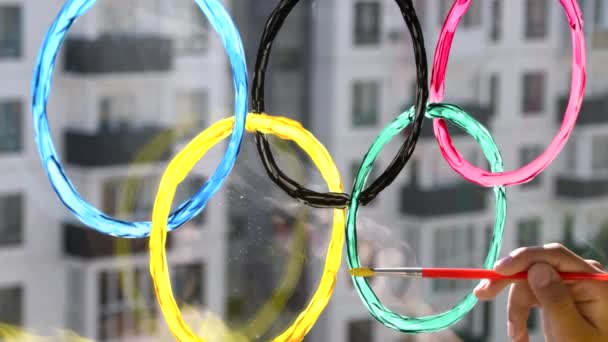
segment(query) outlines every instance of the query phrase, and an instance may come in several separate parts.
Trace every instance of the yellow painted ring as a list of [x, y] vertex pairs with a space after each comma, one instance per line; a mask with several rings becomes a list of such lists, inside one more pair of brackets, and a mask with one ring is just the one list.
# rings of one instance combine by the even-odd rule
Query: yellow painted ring
[[[152, 221], [152, 229], [149, 242], [150, 248], [150, 270], [157, 298], [164, 317], [173, 335], [181, 342], [204, 341], [196, 335], [183, 319], [172, 292], [165, 248], [168, 218], [177, 187], [209, 149], [231, 134], [234, 121], [233, 117], [219, 121], [196, 137], [171, 161], [161, 179], [153, 210]], [[341, 261], [344, 238], [345, 209], [334, 209], [334, 221], [323, 273], [317, 289], [306, 308], [302, 311], [293, 324], [273, 341], [301, 341], [310, 330], [328, 303], [334, 288]], [[273, 134], [283, 139], [292, 140], [307, 153], [327, 183], [331, 192], [343, 192], [343, 187], [338, 170], [327, 150], [311, 133], [304, 129], [300, 123], [283, 117], [273, 117], [261, 114], [247, 116], [246, 130], [250, 132], [259, 131], [266, 134]]]

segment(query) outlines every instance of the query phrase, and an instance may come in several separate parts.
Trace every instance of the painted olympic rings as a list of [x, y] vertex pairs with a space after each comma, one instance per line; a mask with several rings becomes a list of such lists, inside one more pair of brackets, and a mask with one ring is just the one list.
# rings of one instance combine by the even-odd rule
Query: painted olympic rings
[[[68, 0], [51, 26], [44, 40], [34, 69], [32, 109], [35, 139], [43, 166], [54, 190], [67, 208], [86, 225], [102, 233], [125, 238], [140, 238], [149, 235], [152, 222], [128, 222], [108, 216], [82, 198], [66, 174], [55, 149], [50, 133], [46, 107], [51, 90], [53, 72], [58, 52], [69, 29], [75, 20], [86, 13], [97, 0]], [[220, 187], [230, 172], [236, 160], [244, 133], [247, 110], [247, 72], [244, 51], [240, 36], [231, 18], [218, 0], [195, 0], [221, 38], [229, 57], [233, 72], [235, 97], [235, 123], [233, 133], [224, 156], [213, 174], [199, 192], [178, 207], [169, 217], [169, 231], [177, 228], [202, 211], [211, 197]]]
[[[159, 304], [172, 333], [180, 341], [202, 341], [184, 321], [172, 294], [165, 248], [167, 232], [177, 228], [202, 211], [233, 168], [245, 131], [255, 132], [258, 151], [267, 174], [287, 194], [313, 207], [334, 208], [334, 220], [323, 273], [318, 287], [308, 305], [290, 327], [274, 341], [300, 341], [310, 331], [332, 295], [341, 261], [342, 247], [346, 236], [348, 265], [352, 268], [361, 266], [357, 251], [356, 219], [359, 207], [368, 203], [393, 182], [413, 154], [425, 116], [433, 120], [435, 133], [442, 152], [451, 167], [469, 181], [488, 187], [493, 185], [496, 201], [496, 215], [493, 238], [484, 265], [490, 269], [498, 257], [506, 218], [506, 186], [529, 181], [546, 168], [563, 148], [575, 124], [581, 105], [585, 87], [586, 57], [581, 11], [576, 0], [560, 0], [570, 23], [573, 48], [572, 76], [570, 98], [561, 128], [545, 152], [530, 164], [512, 172], [504, 172], [502, 159], [494, 141], [487, 130], [459, 107], [442, 103], [448, 57], [457, 25], [473, 0], [457, 0], [450, 11], [440, 37], [435, 55], [431, 85], [430, 102], [427, 81], [427, 60], [422, 31], [411, 0], [395, 0], [408, 27], [414, 47], [417, 77], [416, 105], [401, 115], [382, 131], [365, 156], [357, 175], [351, 195], [345, 194], [337, 168], [324, 146], [298, 123], [290, 119], [265, 115], [264, 92], [265, 75], [273, 42], [287, 17], [299, 0], [281, 0], [267, 21], [258, 52], [252, 90], [253, 114], [247, 114], [247, 73], [243, 46], [236, 27], [218, 0], [195, 0], [221, 37], [232, 67], [235, 93], [235, 116], [217, 122], [193, 139], [170, 163], [161, 180], [152, 215], [152, 222], [129, 222], [109, 217], [82, 199], [64, 171], [51, 138], [46, 108], [51, 89], [53, 72], [59, 49], [72, 23], [94, 6], [95, 0], [68, 0], [47, 33], [34, 70], [32, 104], [35, 139], [43, 165], [53, 188], [62, 202], [85, 224], [101, 233], [128, 238], [138, 238], [150, 235], [150, 270]], [[473, 308], [477, 301], [471, 292], [449, 311], [432, 316], [413, 318], [394, 313], [382, 304], [365, 278], [353, 277], [355, 287], [370, 313], [385, 326], [408, 333], [432, 332], [447, 328], [458, 321]], [[292, 140], [309, 155], [327, 183], [330, 192], [320, 193], [306, 188], [279, 169], [265, 134], [273, 134], [283, 139]], [[226, 152], [214, 173], [197, 194], [170, 213], [171, 206], [177, 187], [206, 152], [231, 134]], [[467, 163], [455, 148], [448, 133], [445, 120], [449, 120], [464, 130], [478, 142], [490, 164], [491, 173]], [[365, 189], [366, 182], [375, 161], [386, 144], [411, 124], [412, 129], [397, 155], [381, 176]]]
[[[368, 310], [376, 319], [389, 328], [410, 333], [431, 332], [444, 329], [456, 323], [474, 307], [477, 301], [472, 292], [467, 295], [449, 311], [440, 314], [417, 318], [412, 318], [395, 313], [382, 304], [371, 287], [367, 279], [362, 277], [352, 277], [356, 289]], [[361, 267], [357, 249], [356, 219], [359, 207], [358, 202], [367, 178], [371, 172], [375, 161], [386, 144], [410, 124], [412, 120], [414, 112], [413, 108], [402, 114], [382, 132], [374, 142], [365, 156], [357, 174], [352, 193], [352, 200], [348, 209], [346, 229], [347, 259], [350, 268], [356, 268]], [[480, 144], [484, 154], [490, 163], [492, 171], [500, 173], [503, 169], [503, 161], [498, 149], [490, 134], [482, 125], [456, 106], [443, 104], [430, 104], [426, 116], [432, 119], [439, 118], [448, 120], [463, 129]], [[493, 237], [484, 266], [489, 269], [493, 267], [500, 252], [506, 216], [506, 191], [504, 187], [495, 187], [496, 207], [496, 214]]]
[[[425, 46], [422, 30], [413, 5], [412, 0], [395, 0], [408, 27], [411, 37], [415, 53], [417, 80], [417, 87], [415, 104], [416, 112], [412, 131], [387, 169], [362, 194], [361, 203], [365, 205], [373, 200], [377, 195], [394, 181], [408, 161], [413, 153], [421, 131], [429, 93], [427, 78], [428, 70]], [[285, 174], [278, 166], [275, 161], [268, 141], [262, 133], [258, 132], [256, 136], [256, 144], [264, 167], [269, 177], [282, 189], [292, 197], [298, 199], [311, 206], [323, 208], [343, 208], [347, 206], [350, 200], [350, 195], [343, 193], [320, 193], [307, 188]], [[254, 113], [265, 113], [264, 88], [266, 71], [273, 42], [287, 17], [299, 0], [281, 0], [267, 21], [262, 37], [257, 57], [252, 88], [252, 104]]]
[[[157, 298], [166, 321], [175, 337], [180, 341], [202, 341], [184, 321], [173, 296], [166, 257], [165, 245], [167, 232], [167, 219], [178, 184], [184, 180], [189, 172], [210, 148], [228, 136], [234, 124], [234, 118], [227, 118], [216, 123], [200, 134], [185, 147], [170, 163], [162, 177], [153, 210], [152, 229], [150, 237], [150, 269]], [[334, 288], [341, 261], [344, 238], [345, 209], [334, 209], [334, 221], [323, 274], [317, 289], [308, 305], [291, 326], [273, 341], [300, 341], [308, 333], [329, 301]], [[343, 188], [338, 170], [327, 150], [307, 131], [299, 123], [286, 118], [269, 116], [260, 114], [247, 116], [246, 129], [250, 132], [259, 131], [268, 134], [273, 134], [283, 139], [292, 140], [306, 152], [320, 171], [327, 183], [330, 191], [342, 192]]]
[[[451, 167], [458, 173], [468, 180], [483, 186], [514, 185], [528, 182], [541, 172], [554, 160], [565, 145], [574, 127], [579, 114], [585, 92], [586, 76], [586, 55], [582, 13], [576, 0], [559, 0], [567, 15], [572, 40], [572, 72], [570, 96], [567, 108], [559, 131], [545, 151], [529, 164], [515, 171], [494, 173], [479, 168], [466, 161], [453, 145], [444, 120], [438, 119], [433, 120], [435, 135], [443, 155]], [[458, 0], [454, 4], [448, 15], [444, 25], [436, 49], [431, 84], [431, 102], [440, 102], [444, 99], [445, 77], [451, 46], [456, 29], [461, 18], [466, 12], [473, 0]]]

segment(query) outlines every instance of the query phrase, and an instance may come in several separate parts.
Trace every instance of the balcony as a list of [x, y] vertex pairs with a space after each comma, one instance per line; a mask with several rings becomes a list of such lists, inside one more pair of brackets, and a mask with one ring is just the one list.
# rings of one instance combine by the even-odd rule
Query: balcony
[[151, 35], [135, 35], [129, 36], [103, 35], [95, 39], [77, 38], [67, 38], [65, 45], [65, 72], [88, 74], [139, 72], [161, 72], [168, 71], [172, 68], [173, 54], [172, 40], [163, 37]]
[[[138, 128], [138, 129], [126, 127], [115, 130], [101, 130], [94, 133], [90, 133], [74, 130], [67, 130], [64, 135], [66, 160], [69, 164], [87, 167], [101, 167], [131, 164], [135, 163], [137, 155], [142, 149], [154, 139], [164, 135], [169, 137], [173, 132], [169, 129], [153, 126]], [[157, 156], [152, 160], [147, 160], [144, 162], [159, 161], [168, 161], [170, 157], [170, 149], [168, 149]]]
[[406, 215], [410, 215], [420, 217], [427, 217], [441, 215], [450, 215], [467, 213], [484, 211], [487, 207], [486, 196], [487, 189], [467, 183], [460, 183], [453, 185], [429, 189], [427, 190], [421, 189], [416, 185], [408, 185], [402, 190], [401, 207], [401, 212]]
[[[85, 259], [93, 259], [117, 256], [117, 242], [120, 241], [126, 245], [121, 245], [121, 250], [130, 255], [148, 252], [148, 238], [136, 239], [121, 239], [103, 234], [78, 224], [68, 223], [64, 223], [63, 228], [63, 250], [65, 255]], [[171, 233], [167, 237], [167, 249], [171, 248], [172, 242]]]
[[568, 199], [592, 199], [594, 198], [608, 196], [608, 178], [597, 178], [587, 179], [579, 177], [565, 176], [559, 176], [556, 181], [555, 192], [558, 197]]
[[[593, 97], [587, 97], [583, 102], [577, 121], [577, 125], [585, 125], [608, 124], [608, 94], [603, 94], [599, 95], [593, 95]], [[559, 99], [558, 110], [556, 117], [556, 121], [561, 124], [563, 119], [564, 111], [567, 107], [568, 97], [563, 97]]]

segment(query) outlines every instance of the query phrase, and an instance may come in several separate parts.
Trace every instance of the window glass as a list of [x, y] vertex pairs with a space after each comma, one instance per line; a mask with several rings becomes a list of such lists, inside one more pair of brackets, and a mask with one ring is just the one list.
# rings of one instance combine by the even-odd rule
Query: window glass
[[[520, 165], [523, 166], [528, 164], [540, 156], [543, 151], [543, 147], [539, 145], [531, 145], [529, 146], [525, 146], [520, 149]], [[522, 185], [524, 187], [537, 187], [541, 184], [543, 176], [542, 174], [539, 174], [531, 181]]]
[[[434, 263], [435, 267], [454, 267], [463, 268], [472, 267], [475, 257], [474, 251], [475, 249], [475, 232], [473, 226], [470, 225], [466, 226], [459, 226], [437, 229], [434, 233], [434, 240], [437, 242], [437, 246], [434, 250]], [[470, 283], [466, 281], [447, 279], [433, 279], [433, 287], [435, 291], [440, 292], [470, 287]]]
[[525, 115], [531, 115], [538, 114], [544, 110], [546, 86], [546, 78], [544, 72], [528, 72], [523, 75], [522, 82], [522, 110]]
[[373, 81], [358, 81], [353, 84], [352, 95], [353, 108], [352, 117], [352, 123], [354, 127], [374, 126], [378, 122], [380, 99], [380, 83]]
[[493, 0], [491, 3], [491, 7], [492, 15], [490, 37], [491, 41], [496, 42], [500, 41], [502, 38], [502, 21], [503, 23], [502, 14], [502, 0]]
[[14, 286], [10, 287], [0, 287], [0, 322], [19, 326], [19, 325], [23, 324], [23, 311], [24, 294], [22, 288], [19, 286]]
[[608, 174], [608, 149], [606, 144], [608, 143], [608, 136], [594, 136], [592, 139], [592, 168], [593, 174], [598, 175], [604, 175]]
[[23, 44], [22, 39], [22, 17], [21, 8], [17, 6], [8, 5], [0, 6], [0, 58], [17, 58], [21, 57]]
[[355, 45], [372, 45], [380, 43], [381, 28], [380, 17], [380, 3], [376, 1], [373, 2], [367, 1], [365, 2], [357, 2], [355, 5], [354, 30], [354, 35]]
[[373, 326], [371, 320], [360, 320], [354, 321], [349, 322], [348, 327], [348, 342], [367, 342], [373, 340]]
[[2, 194], [0, 197], [0, 217], [3, 217], [0, 221], [0, 246], [8, 247], [21, 244], [23, 240], [23, 198], [21, 194]]
[[23, 128], [22, 123], [22, 103], [18, 100], [0, 100], [0, 155], [3, 153], [12, 153], [21, 151], [23, 142], [22, 132]]
[[526, 18], [525, 33], [526, 39], [533, 39], [544, 38], [547, 36], [548, 24], [548, 15], [549, 9], [547, 0], [526, 0], [526, 15], [523, 17]]

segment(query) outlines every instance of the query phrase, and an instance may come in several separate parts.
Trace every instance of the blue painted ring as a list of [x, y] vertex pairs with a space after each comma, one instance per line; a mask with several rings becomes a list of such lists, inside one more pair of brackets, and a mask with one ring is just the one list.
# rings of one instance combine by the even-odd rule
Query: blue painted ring
[[[76, 19], [83, 15], [95, 4], [96, 0], [68, 0], [59, 13], [46, 35], [40, 50], [34, 70], [32, 89], [33, 94], [32, 107], [35, 140], [43, 166], [53, 188], [64, 205], [83, 223], [93, 229], [105, 234], [127, 238], [141, 238], [149, 235], [151, 228], [151, 222], [147, 221], [132, 222], [117, 219], [105, 214], [82, 198], [66, 174], [55, 149], [50, 133], [46, 107], [51, 90], [53, 72], [58, 52], [70, 27]], [[211, 198], [219, 189], [235, 164], [245, 131], [245, 124], [248, 107], [248, 94], [247, 71], [244, 50], [240, 35], [231, 18], [218, 0], [195, 0], [214, 28], [221, 37], [232, 67], [235, 96], [235, 125], [226, 152], [213, 174], [197, 193], [178, 207], [169, 217], [168, 230], [174, 230], [201, 212]]]

